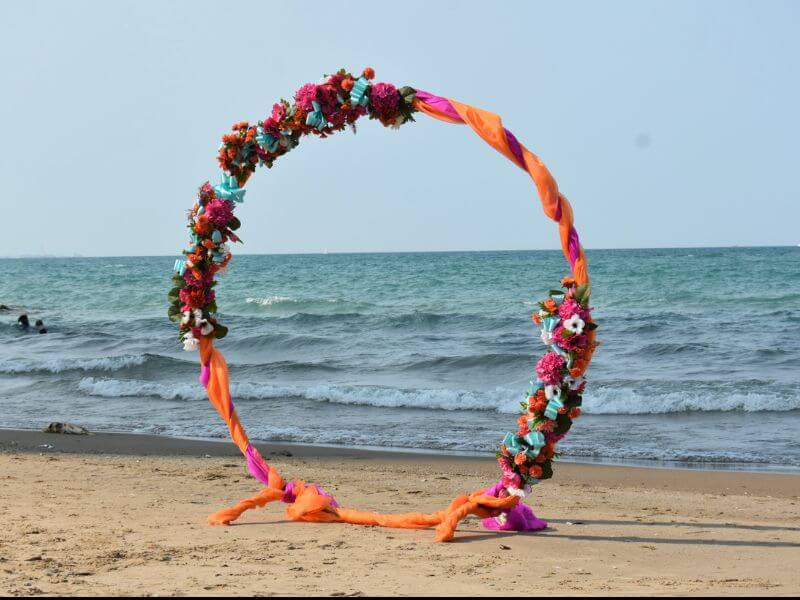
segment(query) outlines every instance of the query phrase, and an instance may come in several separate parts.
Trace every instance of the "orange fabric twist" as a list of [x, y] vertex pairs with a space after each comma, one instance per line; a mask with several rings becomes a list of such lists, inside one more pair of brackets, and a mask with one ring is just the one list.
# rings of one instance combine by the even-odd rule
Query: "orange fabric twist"
[[436, 527], [436, 542], [452, 541], [458, 523], [469, 515], [475, 515], [481, 518], [496, 516], [500, 511], [511, 509], [520, 501], [519, 497], [509, 496], [500, 498], [484, 495], [484, 490], [480, 490], [468, 496], [460, 496], [454, 499], [447, 509], [428, 514], [415, 512], [411, 513], [387, 514], [330, 506], [331, 499], [319, 493], [315, 486], [305, 486], [303, 482], [293, 482], [298, 493], [295, 503], [286, 508], [287, 515], [291, 520], [311, 522], [341, 522], [359, 525], [417, 529]]
[[246, 511], [259, 507], [263, 507], [268, 503], [283, 499], [284, 482], [282, 478], [274, 468], [270, 467], [269, 476], [269, 485], [256, 495], [250, 498], [242, 500], [234, 506], [219, 511], [209, 516], [207, 520], [210, 525], [228, 525], [239, 518]]

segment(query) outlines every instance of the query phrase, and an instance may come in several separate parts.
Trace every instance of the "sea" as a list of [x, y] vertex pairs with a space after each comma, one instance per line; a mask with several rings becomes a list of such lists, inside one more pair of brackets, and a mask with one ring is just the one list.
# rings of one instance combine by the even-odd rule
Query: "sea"
[[[514, 424], [536, 361], [545, 349], [530, 318], [537, 304], [568, 272], [559, 251], [498, 251], [492, 252], [237, 255], [216, 289], [221, 320], [231, 331], [218, 345], [230, 363], [233, 400], [252, 440], [466, 454], [491, 454]], [[563, 460], [716, 469], [797, 470], [800, 459], [800, 247], [588, 250], [599, 346], [589, 372], [583, 414], [560, 446]], [[166, 318], [173, 257], [32, 258], [0, 259], [0, 302], [12, 309], [0, 313], [0, 428], [38, 429], [52, 421], [69, 421], [99, 432], [124, 432], [227, 440], [227, 429], [208, 403], [198, 379], [198, 354], [183, 352], [175, 325]], [[20, 311], [44, 320], [48, 334], [21, 331], [15, 322]]]

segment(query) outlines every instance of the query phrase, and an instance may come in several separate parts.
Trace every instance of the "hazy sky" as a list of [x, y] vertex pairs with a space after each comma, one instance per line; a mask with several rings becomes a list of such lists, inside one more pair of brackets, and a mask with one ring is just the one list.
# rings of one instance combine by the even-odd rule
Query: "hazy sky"
[[[106, 2], [4, 0], [0, 5], [0, 120], [4, 142], [0, 154], [2, 181], [0, 255], [79, 253], [85, 255], [175, 254], [186, 245], [185, 212], [203, 180], [220, 178], [215, 156], [220, 137], [235, 121], [264, 118], [277, 98], [290, 96], [302, 84], [343, 67], [356, 72], [369, 65], [377, 70], [377, 80], [412, 86], [496, 111], [524, 144], [542, 157], [575, 207], [577, 227], [586, 248], [719, 245], [783, 245], [800, 243], [797, 145], [800, 132], [800, 1], [472, 2], [467, 1], [337, 2]], [[307, 138], [294, 152], [253, 176], [240, 215], [245, 252], [363, 251], [557, 248], [557, 227], [544, 217], [530, 179], [466, 129], [421, 117], [396, 132], [365, 119], [356, 136], [346, 131], [326, 140]]]

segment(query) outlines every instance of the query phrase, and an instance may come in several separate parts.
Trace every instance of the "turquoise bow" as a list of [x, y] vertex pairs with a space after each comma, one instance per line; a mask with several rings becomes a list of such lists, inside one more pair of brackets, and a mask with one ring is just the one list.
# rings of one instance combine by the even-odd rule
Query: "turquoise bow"
[[223, 198], [221, 199], [242, 203], [246, 191], [244, 189], [239, 187], [238, 182], [233, 175], [223, 174], [222, 180], [220, 184], [214, 186], [214, 190], [218, 197]]
[[212, 233], [212, 234], [211, 238], [214, 243], [217, 244], [221, 243], [222, 239], [222, 235], [220, 231], [215, 229]]
[[544, 435], [540, 432], [531, 432], [525, 436], [521, 437], [510, 432], [506, 434], [503, 443], [511, 453], [515, 455], [521, 453], [525, 453], [529, 458], [534, 459], [539, 453], [545, 442]]
[[558, 397], [554, 397], [549, 401], [547, 406], [544, 412], [545, 417], [552, 420], [557, 418], [558, 411], [564, 407], [563, 403], [559, 395]]
[[532, 431], [526, 435], [522, 439], [530, 446], [534, 458], [539, 454], [540, 450], [544, 447], [545, 443], [545, 437], [541, 432], [537, 431]]
[[185, 260], [177, 259], [176, 260], [174, 266], [174, 271], [176, 272], [181, 276], [183, 276], [186, 270], [186, 264]]
[[215, 262], [219, 263], [224, 262], [225, 258], [225, 254], [221, 252], [215, 250], [212, 254], [212, 260]]
[[259, 126], [257, 129], [257, 133], [255, 137], [257, 144], [266, 151], [274, 153], [278, 148], [280, 144], [280, 139], [272, 136], [271, 134], [267, 133]]
[[560, 317], [546, 317], [542, 319], [542, 329], [548, 332], [552, 333], [557, 325], [560, 321]]
[[306, 124], [320, 130], [325, 129], [329, 124], [321, 110], [320, 104], [316, 101], [312, 101], [313, 111], [308, 114], [306, 120]]
[[369, 84], [367, 79], [362, 76], [355, 83], [350, 93], [350, 100], [353, 106], [358, 105], [366, 106], [367, 102], [366, 91]]

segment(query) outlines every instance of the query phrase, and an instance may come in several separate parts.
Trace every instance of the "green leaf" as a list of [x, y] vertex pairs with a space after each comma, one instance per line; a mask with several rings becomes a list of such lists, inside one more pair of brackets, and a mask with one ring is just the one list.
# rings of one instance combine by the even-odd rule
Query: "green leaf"
[[214, 337], [217, 339], [221, 339], [225, 337], [226, 336], [228, 332], [228, 328], [222, 325], [218, 324], [215, 327], [214, 333]]
[[590, 331], [596, 330], [598, 326], [597, 325], [596, 323], [592, 322], [587, 322], [585, 325], [585, 330]]
[[578, 286], [576, 289], [575, 294], [576, 298], [581, 305], [586, 306], [588, 302], [591, 292], [591, 287], [589, 283]]
[[229, 222], [227, 227], [233, 231], [234, 231], [240, 228], [241, 224], [240, 220], [236, 217], [234, 216]]
[[560, 290], [549, 290], [548, 295], [553, 296], [564, 295], [565, 293], [564, 291]]

